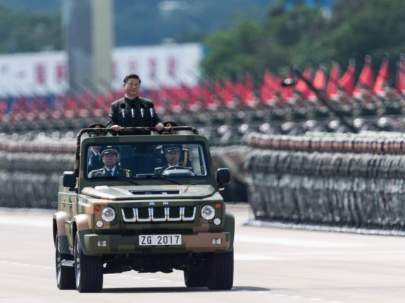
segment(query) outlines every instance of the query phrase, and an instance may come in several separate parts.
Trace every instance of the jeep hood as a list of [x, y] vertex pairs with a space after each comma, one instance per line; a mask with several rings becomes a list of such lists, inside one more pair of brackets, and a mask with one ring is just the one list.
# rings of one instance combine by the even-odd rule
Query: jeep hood
[[217, 189], [210, 185], [150, 185], [138, 186], [140, 185], [132, 186], [110, 186], [102, 185], [104, 186], [86, 187], [82, 189], [82, 194], [90, 196], [94, 198], [113, 200], [131, 200], [138, 199], [136, 200], [145, 199], [178, 199], [201, 198], [206, 198], [215, 194]]

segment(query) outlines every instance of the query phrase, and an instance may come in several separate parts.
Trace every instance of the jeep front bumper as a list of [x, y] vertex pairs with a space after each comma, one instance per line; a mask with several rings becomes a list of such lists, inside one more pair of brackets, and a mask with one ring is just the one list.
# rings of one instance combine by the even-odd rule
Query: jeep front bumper
[[200, 233], [189, 235], [182, 235], [182, 244], [174, 246], [139, 246], [139, 235], [133, 235], [101, 234], [80, 232], [79, 234], [84, 254], [89, 255], [98, 256], [116, 254], [127, 254], [146, 253], [150, 254], [171, 253], [180, 253], [221, 252], [229, 251], [232, 247], [230, 232], [211, 233]]

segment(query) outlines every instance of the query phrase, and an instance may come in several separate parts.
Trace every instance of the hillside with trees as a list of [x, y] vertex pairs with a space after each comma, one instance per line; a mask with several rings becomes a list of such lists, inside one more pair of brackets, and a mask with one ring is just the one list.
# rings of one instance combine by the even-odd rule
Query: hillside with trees
[[63, 39], [60, 19], [60, 15], [55, 12], [48, 12], [20, 10], [12, 9], [0, 6], [0, 53], [28, 52], [35, 51], [61, 49]]
[[329, 64], [334, 60], [345, 66], [351, 58], [356, 59], [358, 68], [362, 65], [364, 57], [368, 54], [375, 58], [374, 62], [378, 65], [385, 53], [398, 59], [399, 54], [405, 51], [405, 6], [403, 0], [336, 0], [330, 10], [326, 10], [320, 6], [309, 6], [300, 1], [295, 1], [294, 5], [286, 5], [287, 1], [274, 1], [264, 21], [248, 19], [241, 22], [228, 31], [220, 31], [211, 35], [205, 40], [209, 51], [203, 63], [203, 69], [206, 76], [212, 79], [233, 78], [240, 77], [248, 73], [257, 78], [263, 75], [264, 69], [269, 69], [275, 72], [286, 72], [287, 67], [291, 65], [306, 66], [324, 64]]

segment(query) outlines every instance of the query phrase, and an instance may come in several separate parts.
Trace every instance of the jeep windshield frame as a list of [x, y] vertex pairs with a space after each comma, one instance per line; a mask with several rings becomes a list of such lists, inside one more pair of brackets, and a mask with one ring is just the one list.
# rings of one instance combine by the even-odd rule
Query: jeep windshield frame
[[83, 139], [81, 145], [81, 149], [79, 173], [79, 187], [86, 186], [93, 186], [107, 183], [117, 185], [130, 184], [121, 178], [105, 177], [89, 178], [87, 168], [89, 147], [96, 145], [120, 146], [143, 145], [148, 146], [169, 145], [198, 146], [199, 155], [203, 160], [203, 164], [202, 169], [205, 173], [198, 175], [186, 174], [186, 175], [167, 173], [169, 174], [161, 175], [152, 174], [152, 170], [147, 173], [138, 173], [128, 179], [141, 185], [154, 184], [213, 184], [214, 180], [211, 169], [211, 159], [206, 138], [198, 135], [144, 135], [128, 136], [96, 136]]
[[[183, 141], [169, 143], [161, 142], [154, 143], [152, 142], [146, 143], [142, 142], [138, 143], [116, 143], [109, 145], [104, 144], [94, 145], [90, 145], [85, 152], [87, 160], [84, 169], [86, 173], [85, 178], [92, 179], [105, 177], [110, 178], [118, 177], [118, 175], [108, 177], [103, 175], [108, 171], [104, 166], [94, 167], [90, 166], [90, 160], [95, 157], [101, 161], [104, 161], [109, 158], [113, 158], [112, 166], [115, 172], [131, 173], [131, 175], [127, 175], [120, 176], [135, 179], [149, 178], [149, 176], [158, 176], [175, 178], [182, 177], [203, 177], [207, 176], [206, 156], [203, 150], [203, 145], [199, 143], [190, 143]], [[101, 162], [98, 165], [106, 164]], [[97, 148], [97, 152], [92, 151]]]

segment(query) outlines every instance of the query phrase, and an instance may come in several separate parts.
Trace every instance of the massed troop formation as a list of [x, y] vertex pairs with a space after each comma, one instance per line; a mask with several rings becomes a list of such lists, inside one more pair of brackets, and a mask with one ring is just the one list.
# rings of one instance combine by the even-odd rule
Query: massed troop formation
[[249, 199], [257, 219], [273, 220], [296, 223], [323, 224], [328, 226], [374, 228], [392, 230], [405, 230], [405, 206], [403, 198], [405, 185], [403, 178], [405, 171], [405, 137], [399, 133], [367, 133], [356, 135], [341, 134], [329, 135], [319, 133], [304, 137], [286, 137], [278, 136], [270, 137], [258, 134], [252, 134], [248, 141], [252, 149], [248, 155], [245, 167], [249, 176]]

